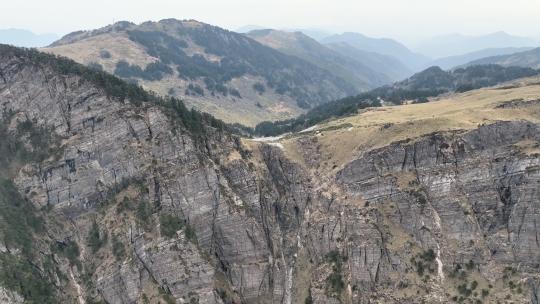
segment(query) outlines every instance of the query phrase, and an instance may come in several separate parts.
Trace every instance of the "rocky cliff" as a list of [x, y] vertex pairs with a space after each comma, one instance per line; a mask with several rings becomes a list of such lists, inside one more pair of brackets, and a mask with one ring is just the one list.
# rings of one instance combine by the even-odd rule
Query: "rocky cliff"
[[[35, 63], [31, 57], [0, 53], [0, 101], [2, 125], [7, 136], [15, 137], [3, 156], [4, 162], [2, 208], [24, 208], [26, 222], [0, 226], [0, 265], [7, 275], [0, 276], [0, 301], [8, 303], [322, 303], [414, 303], [539, 302], [538, 270], [540, 263], [537, 222], [540, 210], [540, 184], [539, 124], [526, 120], [491, 123], [474, 129], [437, 132], [409, 140], [397, 141], [353, 155], [334, 170], [324, 170], [319, 135], [306, 135], [295, 152], [240, 138], [207, 125], [203, 136], [197, 136], [172, 117], [162, 105], [115, 100], [99, 85], [73, 73], [60, 73], [48, 64]], [[18, 233], [29, 230], [30, 244], [12, 240], [14, 225]], [[43, 152], [40, 157], [12, 157], [14, 150], [25, 156]], [[303, 163], [290, 155], [303, 152]], [[5, 199], [8, 193], [21, 202]], [[10, 223], [6, 212], [0, 218]], [[38, 136], [27, 130], [41, 130]], [[40, 224], [31, 225], [34, 216]]]

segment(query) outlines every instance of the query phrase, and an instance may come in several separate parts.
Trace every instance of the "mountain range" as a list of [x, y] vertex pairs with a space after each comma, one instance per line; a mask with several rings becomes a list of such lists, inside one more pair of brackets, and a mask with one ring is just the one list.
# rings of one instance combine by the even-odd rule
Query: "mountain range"
[[261, 44], [247, 36], [196, 21], [167, 19], [156, 22], [146, 22], [139, 25], [127, 22], [120, 22], [94, 31], [76, 32], [67, 35], [43, 50], [71, 58], [79, 62], [99, 68], [141, 85], [160, 94], [182, 97], [189, 105], [213, 114], [227, 121], [252, 125], [263, 120], [293, 117], [318, 104], [326, 102], [374, 87], [381, 82], [372, 82], [371, 77], [365, 77], [354, 84], [319, 66], [297, 57], [288, 55]]
[[429, 58], [418, 53], [414, 53], [402, 44], [392, 39], [386, 38], [372, 38], [358, 33], [346, 32], [347, 33], [338, 34], [327, 37], [320, 41], [325, 44], [336, 43], [346, 43], [360, 50], [391, 56], [399, 60], [410, 69], [415, 71], [419, 69], [429, 62]]
[[[254, 126], [264, 121], [292, 119], [322, 104], [348, 96], [353, 96], [404, 79], [425, 68], [434, 65], [447, 69], [468, 64], [486, 56], [518, 53], [529, 48], [507, 48], [485, 49], [462, 55], [434, 60], [414, 52], [395, 40], [373, 38], [350, 32], [326, 37], [318, 41], [300, 32], [290, 32], [282, 30], [259, 29], [240, 34], [193, 20], [164, 19], [158, 22], [145, 22], [138, 25], [128, 22], [120, 22], [96, 30], [74, 32], [65, 36], [42, 50], [67, 57], [94, 68], [112, 73], [128, 81], [136, 83], [163, 96], [168, 95], [182, 98], [189, 107], [208, 112], [227, 122]], [[474, 47], [481, 47], [506, 35], [499, 33], [485, 37], [466, 37]], [[515, 38], [508, 43], [524, 43], [525, 40]]]
[[536, 39], [511, 35], [502, 31], [485, 35], [475, 36], [471, 36], [459, 34], [453, 34], [434, 37], [421, 42], [414, 47], [415, 50], [433, 58], [437, 58], [453, 56], [479, 51], [485, 49], [509, 48], [514, 47], [535, 47], [540, 46], [540, 41]]
[[460, 66], [479, 59], [496, 56], [513, 54], [533, 49], [530, 47], [509, 47], [507, 48], [489, 48], [460, 55], [453, 56], [440, 58], [430, 62], [429, 65], [432, 66], [438, 66], [444, 69], [449, 69]]
[[[391, 74], [387, 74], [385, 70], [380, 68], [379, 64], [372, 58], [368, 58], [364, 56], [347, 56], [328, 47], [300, 32], [289, 32], [273, 30], [256, 30], [245, 34], [249, 37], [267, 46], [287, 54], [301, 58], [313, 64], [330, 71], [358, 87], [364, 90], [386, 84], [396, 80]], [[373, 54], [374, 58], [378, 54]], [[380, 59], [381, 62], [385, 60]]]
[[22, 29], [0, 29], [0, 43], [23, 47], [43, 47], [48, 45], [52, 43], [57, 40], [59, 36], [55, 34], [36, 34], [30, 31]]
[[91, 31], [78, 31], [67, 35], [42, 50], [70, 58], [97, 69], [102, 69], [160, 94], [181, 97], [188, 105], [213, 114], [228, 122], [236, 122], [252, 126], [262, 121], [292, 118], [319, 104], [352, 95], [403, 79], [411, 75], [415, 71], [405, 64], [411, 58], [424, 59], [397, 42], [389, 39], [373, 39], [365, 36], [352, 34], [328, 37], [323, 44], [302, 33], [273, 30], [256, 30], [243, 34], [232, 32], [193, 20], [166, 19], [158, 22], [145, 22], [138, 25], [128, 22], [121, 22]]
[[540, 67], [540, 48], [536, 48], [531, 50], [515, 53], [505, 55], [495, 56], [488, 57], [479, 59], [468, 63], [467, 66], [474, 65], [491, 64], [495, 64], [503, 66], [510, 66], [529, 67], [539, 69]]

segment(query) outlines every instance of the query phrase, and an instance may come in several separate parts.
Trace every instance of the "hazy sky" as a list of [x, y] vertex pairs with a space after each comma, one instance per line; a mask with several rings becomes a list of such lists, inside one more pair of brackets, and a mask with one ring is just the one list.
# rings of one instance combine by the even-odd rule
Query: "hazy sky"
[[234, 29], [247, 24], [253, 24], [276, 28], [320, 28], [335, 32], [348, 31], [355, 31], [374, 36], [387, 36], [407, 40], [448, 33], [481, 34], [503, 30], [516, 35], [540, 37], [540, 0], [345, 0], [155, 0], [149, 1], [133, 0], [1, 0], [0, 28], [26, 28], [38, 33], [52, 32], [62, 34], [81, 29], [93, 29], [121, 20], [129, 20], [137, 23], [148, 20], [159, 20], [164, 18], [195, 19], [230, 29]]

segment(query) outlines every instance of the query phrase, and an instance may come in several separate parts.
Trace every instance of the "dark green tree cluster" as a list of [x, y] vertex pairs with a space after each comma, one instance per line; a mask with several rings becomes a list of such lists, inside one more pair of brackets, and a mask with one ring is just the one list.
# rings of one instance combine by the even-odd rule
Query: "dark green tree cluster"
[[161, 80], [165, 75], [169, 75], [173, 74], [173, 70], [167, 65], [159, 61], [148, 64], [146, 68], [144, 69], [136, 65], [131, 65], [127, 62], [121, 59], [116, 65], [114, 73], [116, 75], [123, 78], [139, 78], [147, 80], [154, 81]]
[[[11, 180], [10, 172], [14, 172], [14, 166], [34, 161], [41, 161], [54, 153], [53, 147], [57, 139], [51, 135], [50, 130], [38, 127], [31, 121], [25, 121], [19, 124], [16, 130], [11, 130], [8, 126], [13, 113], [3, 113], [0, 122], [0, 241], [8, 249], [7, 253], [0, 253], [0, 285], [16, 292], [24, 298], [25, 303], [56, 303], [53, 285], [48, 275], [51, 270], [45, 265], [38, 267], [35, 246], [35, 237], [44, 232], [44, 222], [33, 204], [23, 198]], [[17, 256], [8, 253], [19, 250]], [[24, 137], [26, 142], [21, 142]]]
[[66, 257], [69, 261], [71, 266], [77, 266], [80, 270], [82, 267], [80, 260], [79, 262], [80, 250], [78, 244], [74, 241], [70, 240], [62, 241], [57, 241], [53, 244], [51, 244], [51, 251], [62, 256]]
[[119, 261], [123, 260], [126, 255], [126, 250], [124, 244], [122, 243], [117, 235], [113, 235], [112, 240], [112, 252], [115, 257], [117, 261]]
[[189, 95], [198, 96], [204, 96], [204, 89], [198, 85], [196, 84], [189, 84], [185, 91], [185, 94], [189, 96]]
[[170, 110], [168, 112], [171, 117], [172, 115], [172, 120], [180, 123], [188, 130], [196, 142], [204, 141], [204, 139], [209, 127], [213, 128], [219, 131], [234, 129], [229, 127], [224, 123], [211, 115], [194, 109], [189, 110], [181, 100], [170, 97], [161, 104]]
[[108, 59], [112, 57], [109, 51], [102, 49], [104, 50], [100, 50], [99, 54], [102, 59]]
[[296, 132], [325, 121], [335, 117], [340, 117], [356, 113], [359, 110], [369, 107], [378, 107], [382, 105], [379, 100], [367, 94], [362, 94], [364, 95], [345, 98], [338, 101], [324, 104], [316, 107], [304, 114], [296, 118], [273, 122], [266, 121], [258, 124], [253, 131], [254, 134], [260, 136], [275, 136], [289, 132]]
[[46, 304], [59, 303], [56, 299], [52, 285], [44, 273], [41, 272], [39, 268], [28, 260], [14, 255], [4, 253], [0, 253], [0, 285], [5, 287], [8, 289], [16, 292], [24, 298], [25, 303], [36, 304]]
[[343, 256], [336, 250], [329, 252], [326, 256], [326, 260], [332, 264], [332, 272], [327, 279], [327, 285], [326, 292], [331, 295], [335, 296], [340, 294], [344, 290], [345, 286], [345, 282], [343, 281], [343, 277], [342, 273], [343, 269], [343, 263], [347, 260], [345, 256]]
[[[353, 94], [358, 91], [345, 81], [333, 76], [329, 76], [325, 70], [321, 69], [295, 57], [286, 55], [256, 42], [242, 35], [211, 26], [193, 27], [184, 27], [179, 23], [178, 36], [169, 35], [161, 31], [149, 30], [136, 30], [128, 31], [130, 39], [144, 46], [149, 54], [154, 57], [159, 58], [162, 63], [176, 65], [180, 77], [193, 80], [200, 78], [204, 79], [206, 87], [210, 92], [225, 95], [230, 93], [226, 86], [227, 81], [248, 74], [264, 77], [270, 88], [274, 89], [281, 94], [286, 94], [296, 99], [298, 103], [308, 108], [315, 104], [330, 100], [333, 93], [327, 91], [322, 85], [318, 92], [310, 92], [300, 88], [316, 83], [322, 83], [324, 79], [330, 81], [337, 87], [348, 94]], [[208, 60], [200, 55], [189, 56], [184, 49], [188, 46], [182, 36], [187, 35], [198, 45], [204, 47], [206, 53], [212, 54], [222, 57], [218, 62]], [[259, 85], [256, 89], [261, 93], [264, 92]], [[239, 97], [232, 93], [235, 97]]]
[[162, 235], [168, 238], [172, 238], [175, 236], [176, 232], [182, 229], [185, 225], [185, 221], [181, 218], [177, 216], [170, 214], [164, 214], [160, 216], [160, 230]]
[[412, 264], [415, 266], [417, 274], [421, 277], [423, 276], [426, 270], [428, 270], [430, 274], [435, 272], [435, 268], [434, 263], [436, 257], [435, 252], [431, 249], [427, 249], [429, 250], [424, 251], [421, 253], [412, 258], [411, 259]]
[[253, 85], [253, 89], [259, 93], [259, 94], [263, 94], [266, 90], [265, 85], [259, 82]]
[[103, 71], [103, 66], [100, 64], [96, 62], [90, 62], [87, 66], [91, 69], [97, 70], [99, 71]]
[[92, 223], [91, 228], [86, 239], [87, 244], [90, 249], [91, 249], [93, 253], [96, 253], [102, 247], [107, 243], [108, 237], [107, 233], [105, 232], [100, 231], [99, 226], [95, 220]]

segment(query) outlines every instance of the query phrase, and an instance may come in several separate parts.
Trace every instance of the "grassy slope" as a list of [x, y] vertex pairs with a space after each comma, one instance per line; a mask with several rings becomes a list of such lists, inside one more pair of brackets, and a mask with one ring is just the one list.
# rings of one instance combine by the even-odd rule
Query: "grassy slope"
[[[160, 60], [151, 56], [152, 52], [143, 47], [144, 42], [135, 42], [128, 37], [126, 30], [156, 31], [164, 33], [176, 40], [186, 43], [182, 50], [187, 56], [200, 55], [208, 62], [216, 62], [223, 59], [230, 65], [235, 66], [226, 71], [205, 71], [207, 74], [189, 79], [192, 67], [185, 65], [184, 77], [179, 77], [176, 66], [184, 66], [175, 61], [169, 65], [175, 71], [160, 80], [135, 79], [146, 89], [154, 91], [161, 95], [172, 95], [184, 99], [188, 105], [210, 113], [228, 122], [238, 122], [251, 127], [262, 121], [272, 121], [292, 118], [304, 113], [309, 106], [317, 104], [360, 92], [356, 87], [346, 81], [307, 61], [287, 55], [262, 45], [246, 37], [197, 22], [163, 20], [156, 23], [147, 23], [139, 25], [129, 25], [111, 32], [106, 29], [97, 30], [90, 34], [75, 35], [69, 39], [63, 39], [56, 45], [42, 50], [67, 57], [84, 64], [99, 63], [107, 72], [114, 73], [117, 61], [124, 60], [143, 69], [149, 64]], [[242, 97], [232, 94], [222, 94], [205, 89], [204, 96], [185, 93], [190, 84], [203, 88], [207, 86], [203, 81], [204, 77], [216, 80], [222, 78], [226, 87], [237, 90]], [[267, 86], [264, 93], [260, 93], [252, 87], [261, 83]], [[101, 56], [103, 49], [110, 53], [110, 58]], [[167, 42], [166, 48], [175, 53], [174, 47]], [[245, 73], [239, 76], [238, 72], [245, 69]], [[197, 64], [195, 59], [185, 61]]]
[[[520, 80], [501, 86], [476, 90], [460, 94], [456, 94], [428, 103], [376, 108], [370, 108], [357, 115], [339, 119], [317, 126], [316, 131], [295, 134], [287, 136], [280, 140], [289, 156], [304, 164], [297, 142], [299, 138], [312, 135], [319, 130], [318, 140], [321, 145], [321, 159], [325, 160], [322, 166], [330, 172], [338, 169], [356, 155], [376, 148], [385, 146], [393, 142], [406, 139], [413, 139], [433, 132], [455, 130], [468, 130], [476, 128], [481, 124], [489, 124], [499, 121], [525, 120], [540, 124], [540, 102], [534, 103], [525, 103], [529, 100], [536, 100], [540, 94], [540, 78], [530, 78]], [[524, 99], [516, 102], [518, 106], [498, 109], [497, 105], [510, 101]], [[537, 149], [532, 146], [527, 149]]]
[[[143, 68], [157, 59], [149, 57], [145, 50], [139, 45], [128, 38], [127, 34], [123, 33], [110, 33], [112, 34], [101, 35], [87, 38], [70, 44], [53, 47], [41, 48], [42, 51], [64, 56], [83, 64], [88, 64], [94, 62], [101, 64], [106, 72], [113, 73], [118, 61], [124, 60], [131, 64], [139, 65]], [[107, 50], [111, 56], [110, 58], [102, 58], [99, 52], [103, 50]]]
[[[263, 96], [252, 90], [251, 85], [262, 80], [248, 76], [232, 80], [234, 86], [240, 88], [244, 86], [242, 100], [229, 96], [212, 97], [209, 93], [199, 97], [181, 96], [189, 82], [179, 78], [176, 74], [164, 77], [161, 81], [138, 80], [145, 89], [154, 91], [161, 95], [169, 95], [169, 88], [174, 88], [189, 106], [193, 106], [202, 111], [208, 112], [228, 122], [238, 122], [248, 126], [254, 126], [261, 121], [286, 119], [296, 117], [306, 111], [298, 107], [290, 97], [276, 94], [269, 90]], [[42, 51], [66, 57], [83, 64], [96, 63], [102, 65], [104, 70], [113, 74], [118, 61], [124, 60], [131, 64], [144, 68], [150, 63], [158, 60], [148, 55], [142, 46], [130, 40], [126, 33], [108, 33], [91, 37], [69, 44], [41, 49]], [[100, 58], [100, 50], [106, 50], [111, 54], [111, 58]], [[202, 81], [198, 85], [205, 87]], [[262, 104], [260, 108], [256, 103]]]

